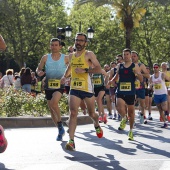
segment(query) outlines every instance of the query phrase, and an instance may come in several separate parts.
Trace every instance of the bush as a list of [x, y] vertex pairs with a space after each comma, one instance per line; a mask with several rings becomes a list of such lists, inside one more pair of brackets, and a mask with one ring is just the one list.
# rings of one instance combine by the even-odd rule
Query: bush
[[[37, 96], [30, 95], [29, 93], [24, 92], [21, 90], [17, 91], [12, 87], [9, 88], [5, 90], [4, 89], [0, 89], [0, 95], [1, 93], [0, 100], [0, 107], [1, 111], [0, 114], [1, 116], [12, 117], [28, 115], [34, 116], [35, 117], [49, 115], [50, 113], [47, 103], [47, 101], [45, 98], [45, 94], [42, 93], [37, 95]], [[68, 113], [69, 108], [68, 104], [68, 100], [67, 95], [64, 94], [59, 103], [59, 105], [61, 112], [62, 115]]]

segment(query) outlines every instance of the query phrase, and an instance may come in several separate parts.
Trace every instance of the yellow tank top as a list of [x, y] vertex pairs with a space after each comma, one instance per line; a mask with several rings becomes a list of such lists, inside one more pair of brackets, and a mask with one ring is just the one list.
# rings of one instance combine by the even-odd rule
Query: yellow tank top
[[85, 59], [85, 55], [86, 51], [85, 51], [80, 55], [82, 56], [77, 57], [76, 58], [74, 53], [71, 60], [71, 83], [70, 88], [72, 89], [79, 90], [91, 93], [93, 93], [93, 86], [90, 75], [88, 74], [90, 73], [83, 73], [79, 74], [75, 73], [75, 68], [79, 67], [80, 68], [89, 68], [89, 66]]

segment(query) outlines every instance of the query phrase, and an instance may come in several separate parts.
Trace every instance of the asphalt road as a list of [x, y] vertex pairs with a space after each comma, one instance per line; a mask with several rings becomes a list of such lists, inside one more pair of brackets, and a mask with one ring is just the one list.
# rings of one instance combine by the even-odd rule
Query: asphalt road
[[92, 124], [84, 125], [78, 125], [76, 132], [75, 142], [76, 146], [76, 151], [72, 152], [65, 150], [65, 145], [68, 139], [68, 134], [65, 135], [62, 142], [56, 141], [57, 129], [52, 127], [50, 128], [28, 128], [10, 129], [6, 129], [5, 133], [9, 143], [6, 151], [0, 155], [0, 170], [72, 170], [109, 170], [113, 169], [118, 170], [170, 170], [170, 129], [160, 129], [161, 123], [159, 120], [159, 116], [157, 111], [153, 111], [153, 121], [149, 121], [148, 124], [140, 125], [136, 113], [136, 127], [134, 130], [134, 141], [129, 141], [127, 137], [129, 126], [128, 124], [124, 131], [117, 131], [120, 122], [116, 120], [109, 120], [107, 124], [101, 124], [104, 132], [104, 137], [101, 139], [97, 139], [94, 128]]

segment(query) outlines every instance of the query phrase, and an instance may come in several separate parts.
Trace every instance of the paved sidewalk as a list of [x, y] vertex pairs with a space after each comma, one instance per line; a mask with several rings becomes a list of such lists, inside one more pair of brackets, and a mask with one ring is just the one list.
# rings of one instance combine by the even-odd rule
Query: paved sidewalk
[[36, 128], [11, 128], [5, 129], [5, 133], [8, 140], [8, 147], [6, 151], [0, 155], [0, 170], [170, 170], [170, 129], [164, 129], [160, 128], [162, 122], [159, 121], [159, 115], [157, 111], [153, 111], [153, 120], [148, 122], [148, 124], [140, 124], [136, 111], [136, 127], [134, 130], [134, 141], [129, 141], [127, 137], [129, 127], [128, 123], [124, 131], [119, 131], [118, 129], [120, 122], [117, 120], [108, 120], [107, 124], [102, 123], [100, 124], [104, 132], [104, 137], [100, 139], [97, 137], [94, 128], [92, 124], [81, 125], [77, 126], [75, 137], [76, 151], [72, 152], [65, 150], [65, 145], [69, 138], [67, 132], [65, 135], [62, 142], [55, 140], [58, 133], [58, 129], [54, 127]]

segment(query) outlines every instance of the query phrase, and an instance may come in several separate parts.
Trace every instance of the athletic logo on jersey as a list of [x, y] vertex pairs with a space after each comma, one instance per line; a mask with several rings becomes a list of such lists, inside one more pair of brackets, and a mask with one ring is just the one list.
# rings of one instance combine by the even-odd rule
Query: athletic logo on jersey
[[124, 73], [127, 74], [128, 74], [128, 70], [124, 70]]

